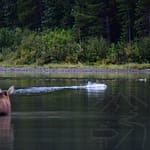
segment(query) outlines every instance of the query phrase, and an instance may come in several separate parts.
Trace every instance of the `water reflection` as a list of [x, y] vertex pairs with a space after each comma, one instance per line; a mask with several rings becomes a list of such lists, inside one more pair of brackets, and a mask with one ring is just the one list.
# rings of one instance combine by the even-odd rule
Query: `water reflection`
[[110, 113], [112, 114], [108, 116], [112, 117], [106, 121], [102, 121], [104, 125], [100, 124], [99, 127], [93, 130], [93, 135], [96, 139], [100, 141], [101, 145], [99, 146], [103, 149], [129, 149], [127, 150], [132, 149], [132, 147], [137, 150], [142, 150], [146, 149], [146, 140], [148, 140], [148, 134], [147, 136], [148, 131], [145, 120], [144, 118], [141, 118], [145, 108], [146, 111], [147, 107], [148, 107], [147, 103], [146, 103], [132, 95], [131, 96], [127, 96], [120, 94], [117, 95], [119, 96], [111, 97], [110, 96], [109, 102], [108, 102], [104, 105], [103, 109], [99, 110], [105, 115]]
[[0, 150], [13, 150], [13, 142], [14, 140], [13, 129], [11, 125], [11, 117], [9, 116], [3, 116], [5, 117], [0, 117]]
[[[93, 149], [97, 150], [101, 149], [102, 150], [134, 150], [132, 149], [140, 150], [144, 150], [148, 149], [148, 138], [149, 140], [148, 129], [147, 118], [143, 118], [143, 113], [147, 112], [148, 105], [147, 103], [133, 95], [128, 96], [120, 93], [116, 96], [105, 97], [104, 100], [92, 106], [92, 110], [84, 111], [64, 111], [32, 112], [13, 113], [13, 119], [16, 120], [16, 119], [21, 120], [20, 123], [22, 124], [17, 124], [18, 121], [16, 121], [16, 129], [21, 129], [15, 131], [18, 136], [16, 140], [20, 142], [18, 145], [18, 149], [23, 147], [34, 150], [38, 149], [38, 147], [42, 148], [46, 150], [51, 149], [59, 149], [64, 150], [68, 149], [77, 150], [93, 150]], [[93, 111], [95, 107], [97, 111]]]
[[[60, 150], [130, 150], [148, 150], [150, 146], [149, 140], [150, 136], [149, 132], [150, 120], [149, 118], [150, 112], [149, 106], [150, 102], [150, 96], [149, 92], [150, 86], [150, 76], [146, 75], [130, 76], [129, 74], [125, 77], [124, 75], [120, 76], [116, 74], [112, 76], [110, 75], [98, 75], [82, 76], [78, 75], [76, 78], [75, 75], [62, 77], [48, 75], [44, 76], [37, 75], [27, 76], [17, 76], [13, 78], [10, 76], [0, 78], [2, 88], [7, 87], [12, 84], [16, 85], [16, 89], [24, 89], [27, 87], [58, 87], [63, 89], [55, 90], [51, 92], [30, 93], [32, 89], [28, 89], [29, 94], [19, 92], [13, 95], [12, 96], [12, 120], [13, 124], [15, 141], [14, 142], [14, 150], [36, 150], [40, 149], [47, 150], [51, 149]], [[86, 86], [88, 81], [91, 81], [95, 83], [104, 83], [108, 88], [104, 90], [91, 89]], [[9, 137], [13, 137], [13, 132], [6, 136], [9, 140], [1, 140], [4, 139], [0, 136], [0, 141], [7, 141], [7, 149], [13, 149], [13, 140]], [[146, 79], [146, 82], [138, 79]], [[0, 135], [3, 131], [0, 130]], [[1, 147], [5, 144], [0, 144]]]

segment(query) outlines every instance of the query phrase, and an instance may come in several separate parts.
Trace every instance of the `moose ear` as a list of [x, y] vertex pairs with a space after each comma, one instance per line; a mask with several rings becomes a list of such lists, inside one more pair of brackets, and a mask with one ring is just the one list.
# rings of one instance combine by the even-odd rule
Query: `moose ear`
[[13, 93], [15, 89], [14, 86], [11, 86], [8, 90], [8, 92], [7, 90], [8, 95], [14, 94]]

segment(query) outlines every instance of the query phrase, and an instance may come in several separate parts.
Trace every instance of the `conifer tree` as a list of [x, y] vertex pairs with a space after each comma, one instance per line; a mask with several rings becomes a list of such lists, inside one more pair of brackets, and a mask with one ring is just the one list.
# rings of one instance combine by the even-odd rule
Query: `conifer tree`
[[0, 11], [0, 27], [16, 27], [18, 23], [17, 13], [16, 0], [1, 0], [0, 3], [1, 8]]
[[79, 40], [80, 38], [87, 36], [96, 36], [101, 37], [104, 33], [104, 20], [103, 18], [104, 14], [104, 3], [96, 0], [88, 0], [86, 1], [82, 0], [78, 0], [80, 1], [76, 1], [76, 3], [73, 9], [73, 15], [75, 19], [75, 22], [74, 27], [76, 31]]
[[121, 31], [120, 36], [121, 40], [123, 40], [129, 42], [133, 39], [133, 34], [134, 30], [133, 32], [134, 21], [134, 17], [135, 1], [137, 0], [116, 0], [117, 2], [118, 9], [118, 13], [117, 13], [119, 20], [118, 18], [120, 25], [120, 29]]
[[148, 0], [138, 0], [136, 4], [136, 11], [135, 15], [136, 13], [135, 27], [136, 33], [136, 37], [140, 38], [141, 37], [150, 36], [150, 1]]
[[35, 29], [39, 27], [40, 25], [40, 18], [38, 6], [38, 0], [17, 0], [18, 8], [18, 14], [19, 20], [22, 26], [22, 27], [26, 27], [31, 29]]
[[104, 24], [105, 22], [104, 27], [104, 37], [109, 41], [116, 41], [118, 39], [119, 35], [118, 32], [119, 34], [118, 26], [119, 28], [119, 25], [117, 21], [117, 8], [116, 1], [114, 0], [106, 0], [108, 1], [104, 1], [105, 6], [103, 7], [105, 8], [104, 11]]
[[43, 2], [43, 10], [42, 23], [43, 27], [48, 28], [62, 28], [71, 27], [73, 23], [73, 17], [71, 15], [72, 5], [74, 4], [74, 0], [42, 0]]

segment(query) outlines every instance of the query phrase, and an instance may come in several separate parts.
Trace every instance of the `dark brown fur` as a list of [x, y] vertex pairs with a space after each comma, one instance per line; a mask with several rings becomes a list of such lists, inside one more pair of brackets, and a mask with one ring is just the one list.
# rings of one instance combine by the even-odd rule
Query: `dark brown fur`
[[9, 96], [11, 94], [14, 92], [14, 86], [12, 86], [6, 91], [4, 91], [0, 89], [0, 116], [9, 115], [11, 114], [11, 104]]

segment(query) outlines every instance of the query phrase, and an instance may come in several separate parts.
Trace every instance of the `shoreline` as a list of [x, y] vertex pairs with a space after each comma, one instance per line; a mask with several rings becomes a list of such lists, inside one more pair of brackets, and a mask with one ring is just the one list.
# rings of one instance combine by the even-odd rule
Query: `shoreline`
[[92, 67], [94, 68], [89, 67], [91, 68], [26, 68], [22, 67], [24, 68], [14, 67], [0, 67], [0, 73], [31, 73], [46, 74], [44, 73], [49, 74], [58, 74], [56, 73], [62, 74], [60, 73], [65, 74], [81, 74], [79, 73], [84, 74], [102, 74], [113, 73], [111, 74], [116, 73], [122, 73], [139, 74], [150, 74], [150, 69], [110, 69], [96, 68]]

